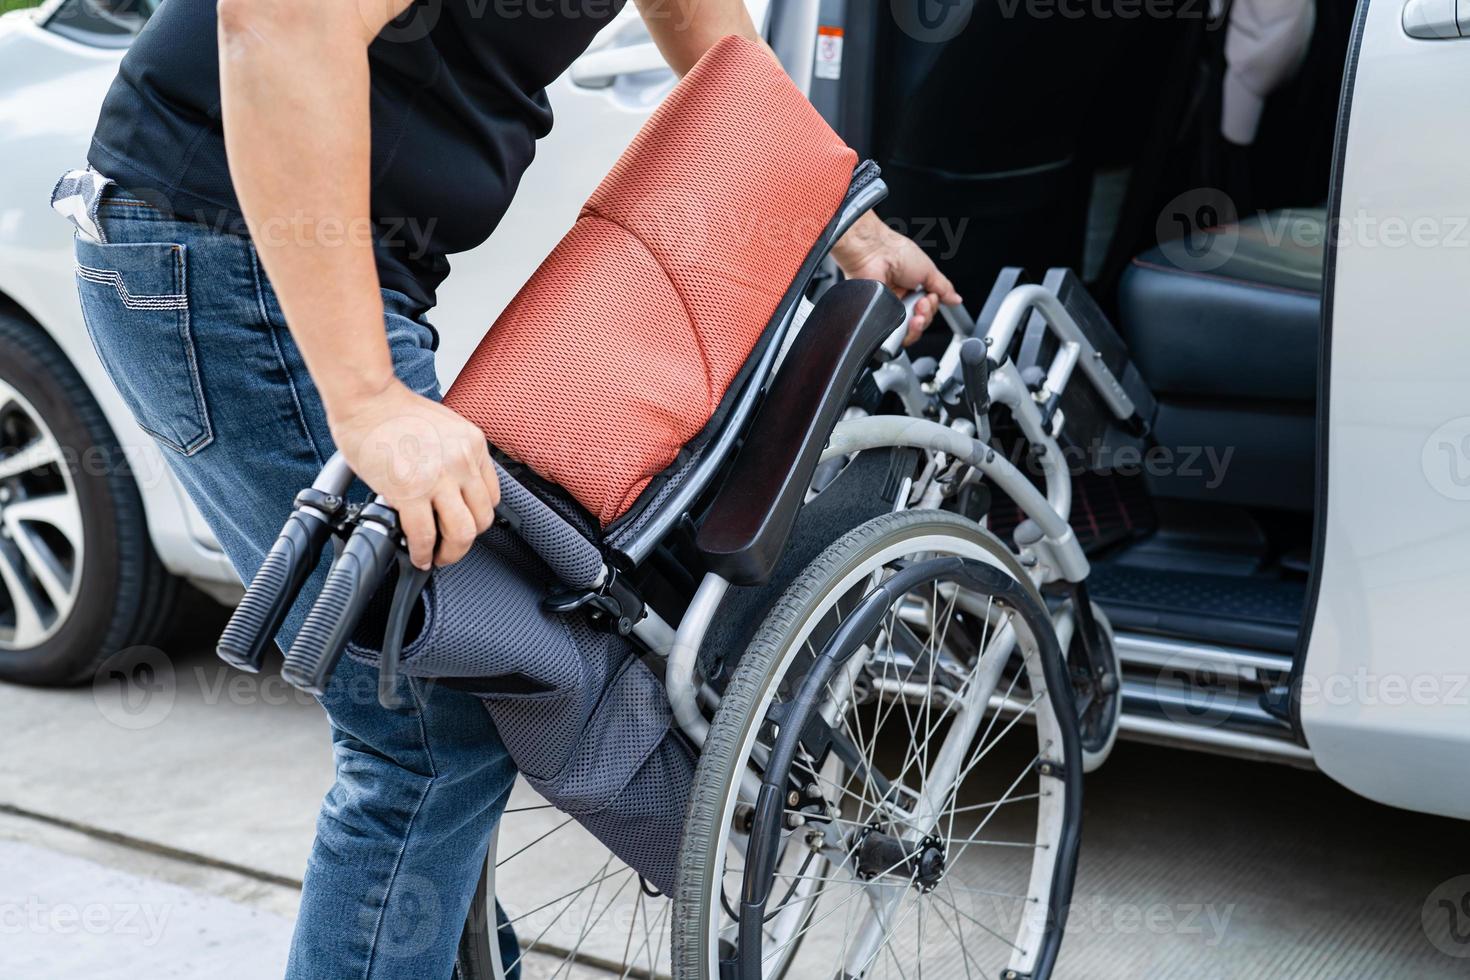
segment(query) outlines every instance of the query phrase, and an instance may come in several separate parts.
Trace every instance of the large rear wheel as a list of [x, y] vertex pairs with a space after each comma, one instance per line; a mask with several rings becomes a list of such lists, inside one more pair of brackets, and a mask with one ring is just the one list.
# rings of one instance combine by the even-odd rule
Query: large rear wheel
[[696, 980], [782, 977], [1046, 977], [1055, 961], [1074, 872], [1080, 818], [1082, 758], [1070, 681], [1046, 606], [1008, 550], [982, 528], [952, 513], [912, 511], [881, 516], [835, 542], [797, 578], [770, 613], [731, 677], [703, 751], [684, 838], [673, 919], [674, 976]]
[[[587, 980], [595, 977], [664, 978], [670, 975], [670, 903], [570, 817], [545, 802], [522, 780], [518, 780], [502, 817], [462, 935], [455, 980]], [[509, 883], [497, 891], [497, 880]]]

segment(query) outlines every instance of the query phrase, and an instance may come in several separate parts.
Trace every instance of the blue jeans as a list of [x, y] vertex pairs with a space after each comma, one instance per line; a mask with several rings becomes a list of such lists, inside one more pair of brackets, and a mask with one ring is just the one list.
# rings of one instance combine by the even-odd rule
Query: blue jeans
[[[324, 409], [250, 241], [170, 217], [112, 186], [96, 213], [105, 245], [77, 236], [78, 288], [88, 330], [107, 370], [141, 426], [157, 439], [170, 465], [213, 530], [241, 578], [249, 581], [276, 536], [299, 489], [309, 485], [333, 449]], [[337, 778], [322, 805], [287, 972], [297, 978], [448, 978], [492, 830], [504, 809], [516, 773], [482, 701], [472, 695], [402, 677], [400, 710], [386, 710], [377, 702], [375, 670], [344, 657], [322, 702], [331, 722]], [[421, 309], [401, 294], [384, 290], [385, 329], [397, 375], [413, 390], [437, 398], [433, 332]], [[278, 639], [288, 645], [325, 574], [325, 558]]]

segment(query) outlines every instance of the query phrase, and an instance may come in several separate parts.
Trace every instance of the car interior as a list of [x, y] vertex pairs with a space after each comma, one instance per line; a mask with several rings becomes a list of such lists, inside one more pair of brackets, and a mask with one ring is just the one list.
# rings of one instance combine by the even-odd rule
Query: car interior
[[[1279, 735], [1290, 731], [1289, 699], [1283, 696], [1298, 641], [1311, 564], [1316, 490], [1318, 384], [1326, 210], [1340, 87], [1349, 40], [1352, 6], [1318, 4], [1298, 66], [1266, 97], [1253, 142], [1243, 146], [1221, 136], [1221, 95], [1227, 70], [1224, 20], [1181, 2], [1172, 18], [1125, 19], [1078, 4], [1073, 16], [1007, 17], [1007, 5], [974, 5], [969, 26], [941, 44], [897, 29], [892, 18], [857, 11], [848, 43], [871, 52], [876, 80], [871, 100], [845, 99], [843, 115], [848, 140], [879, 163], [892, 191], [883, 216], [929, 249], [974, 310], [996, 282], [1042, 281], [1049, 268], [1077, 269], [1157, 400], [1151, 458], [1092, 461], [1078, 477], [1072, 521], [1093, 562], [1092, 593], [1119, 631], [1123, 666], [1150, 659], [1154, 674], [1180, 642], [1236, 652], [1248, 679], [1228, 721]], [[1016, 518], [997, 500], [989, 521], [1003, 536]], [[945, 235], [925, 235], [934, 215], [952, 216]], [[1125, 683], [1125, 704], [1142, 698]]]

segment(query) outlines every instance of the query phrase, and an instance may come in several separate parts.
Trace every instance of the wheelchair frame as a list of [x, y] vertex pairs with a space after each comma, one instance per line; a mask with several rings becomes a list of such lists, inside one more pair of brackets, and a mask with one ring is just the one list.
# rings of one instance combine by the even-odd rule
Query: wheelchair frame
[[[910, 414], [865, 416], [852, 410], [831, 429], [824, 448], [802, 460], [811, 467], [868, 450], [912, 447], [926, 456], [918, 481], [905, 476], [893, 509], [934, 508], [969, 483], [987, 478], [1014, 500], [1026, 519], [1016, 533], [1017, 552], [991, 558], [997, 568], [1035, 590], [1052, 582], [1072, 583], [1077, 599], [1091, 567], [1070, 527], [1071, 482], [1057, 438], [1065, 419], [1055, 402], [1080, 368], [1118, 420], [1133, 416], [1132, 401], [1061, 301], [1044, 286], [1026, 285], [1009, 292], [982, 338], [964, 309], [941, 308], [953, 338], [930, 376], [922, 377], [902, 347], [906, 315], [879, 346], [874, 381], [880, 392], [896, 394]], [[719, 707], [719, 693], [698, 677], [699, 653], [733, 579], [716, 571], [706, 571], [676, 626], [645, 604], [625, 579], [626, 569], [637, 567], [707, 492], [756, 416], [759, 405], [815, 305], [803, 297], [788, 304], [723, 421], [678, 483], [627, 531], [619, 531], [615, 559], [579, 533], [552, 507], [502, 471], [502, 504], [498, 511], [569, 589], [555, 608], [569, 610], [590, 604], [650, 654], [665, 660], [665, 687], [675, 722], [696, 747], [702, 747], [710, 728], [705, 712]], [[406, 611], [428, 576], [410, 567], [399, 545], [395, 513], [371, 500], [355, 510], [344, 503], [354, 473], [337, 453], [301, 495], [286, 526], [220, 640], [220, 656], [243, 669], [254, 670], [328, 539], [347, 538], [336, 563], [286, 659], [283, 677], [302, 689], [320, 692], [351, 627], [397, 554], [400, 573], [380, 663], [380, 699], [391, 705]], [[1030, 391], [1007, 352], [1024, 317], [1036, 313], [1060, 342], [1040, 391]], [[1045, 490], [1038, 490], [1017, 467], [989, 446], [989, 413], [996, 404], [1009, 412], [1041, 461]], [[821, 257], [852, 223], [887, 193], [874, 168], [859, 166], [845, 204], [813, 251]], [[1079, 625], [1092, 627], [1090, 603], [1060, 605], [1051, 619], [1062, 658]], [[946, 417], [940, 393], [984, 389], [984, 400], [971, 397], [969, 416]], [[1007, 658], [1019, 639], [1009, 626], [995, 639], [997, 654]], [[739, 795], [755, 799], [761, 784], [753, 772], [744, 772]], [[487, 859], [487, 891], [493, 897], [498, 828]], [[990, 707], [1013, 715], [1027, 709], [992, 693]], [[851, 390], [858, 374], [827, 379]], [[809, 487], [813, 472], [787, 474]]]
[[[1022, 545], [1017, 557], [1036, 587], [1058, 581], [1083, 583], [1091, 567], [1068, 521], [1072, 498], [1071, 477], [1056, 437], [1065, 419], [1058, 413], [1049, 432], [1036, 404], [1062, 392], [1079, 364], [1102, 393], [1117, 418], [1128, 419], [1133, 413], [1133, 404], [1058, 298], [1039, 284], [1016, 287], [1005, 300], [983, 340], [988, 350], [1005, 351], [1023, 319], [1034, 311], [1058, 334], [1062, 344], [1052, 363], [1044, 389], [1033, 396], [1008, 356], [991, 371], [988, 383], [990, 402], [1007, 407], [1030, 444], [1039, 447], [1046, 490], [1040, 492], [1014, 464], [990, 447], [967, 419], [948, 425], [926, 418], [884, 415], [845, 419], [837, 424], [818, 462], [880, 448], [911, 448], [973, 468], [1011, 497], [1036, 527], [1017, 533]], [[679, 725], [696, 744], [702, 744], [709, 727], [699, 708], [701, 701], [718, 704], [718, 694], [696, 682], [697, 659], [704, 638], [731, 582], [713, 571], [706, 574], [676, 630], [652, 613], [632, 631], [651, 652], [668, 658], [666, 685]], [[936, 389], [959, 375], [959, 348], [975, 328], [963, 309], [941, 308], [954, 336], [931, 385]], [[880, 390], [914, 392], [923, 388], [910, 359], [900, 348], [877, 373]], [[945, 464], [934, 462], [929, 485], [910, 488], [917, 507], [937, 507], [943, 490], [933, 478]], [[1073, 611], [1065, 606], [1054, 621], [1060, 635], [1074, 631]], [[888, 343], [901, 341], [904, 329], [901, 325]]]
[[[1028, 284], [1009, 293], [984, 338], [987, 349], [1005, 351], [1022, 321], [1035, 310], [1062, 341], [1042, 391], [1033, 395], [1008, 357], [991, 370], [987, 384], [991, 402], [1007, 408], [1030, 443], [1040, 447], [1046, 492], [1039, 491], [1013, 463], [994, 451], [966, 419], [948, 425], [927, 418], [881, 415], [839, 421], [819, 459], [819, 463], [868, 450], [896, 447], [916, 448], [929, 455], [928, 483], [903, 487], [895, 509], [905, 509], [909, 499], [918, 507], [937, 507], [944, 490], [934, 477], [951, 466], [971, 467], [1011, 496], [1036, 527], [1017, 536], [1025, 541], [1016, 557], [1034, 587], [1058, 581], [1081, 583], [1091, 568], [1068, 522], [1071, 503], [1071, 483], [1056, 436], [1064, 422], [1058, 413], [1049, 429], [1044, 423], [1037, 403], [1061, 392], [1080, 364], [1120, 420], [1131, 417], [1134, 407], [1065, 307], [1045, 287]], [[698, 678], [699, 652], [732, 582], [718, 573], [707, 572], [675, 628], [651, 609], [630, 630], [648, 652], [666, 660], [665, 686], [678, 725], [696, 746], [702, 746], [711, 728], [705, 714], [719, 707], [719, 692]], [[905, 327], [901, 325], [885, 344], [890, 358], [877, 373], [880, 389], [929, 397], [909, 358], [900, 346]], [[943, 315], [955, 335], [929, 387], [935, 391], [960, 372], [960, 346], [973, 335], [974, 325], [964, 310], [946, 308]], [[1080, 623], [1070, 602], [1052, 614], [1052, 625], [1063, 657]], [[1006, 658], [1019, 640], [1013, 627], [1005, 629], [987, 650]], [[748, 770], [742, 778], [740, 797], [753, 802], [760, 793], [760, 780]], [[487, 860], [487, 888], [493, 895], [499, 841], [497, 828]], [[1011, 715], [1025, 711], [1025, 706], [992, 693], [990, 708]], [[839, 672], [834, 696], [843, 698], [854, 680], [851, 672]], [[1004, 976], [1029, 975], [1019, 959]], [[1045, 914], [1027, 925], [1039, 934], [1047, 925]], [[1059, 821], [1065, 817], [1059, 805], [1047, 817]], [[504, 978], [498, 962], [494, 965], [496, 980]], [[870, 887], [878, 891], [890, 886], [874, 883]]]

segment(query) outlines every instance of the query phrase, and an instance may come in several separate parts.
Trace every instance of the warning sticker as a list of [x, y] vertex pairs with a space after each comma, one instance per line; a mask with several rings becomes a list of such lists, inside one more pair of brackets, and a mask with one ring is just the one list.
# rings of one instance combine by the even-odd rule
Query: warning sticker
[[814, 73], [814, 78], [835, 80], [841, 78], [841, 61], [843, 42], [843, 29], [835, 26], [819, 25], [817, 32], [817, 40]]

